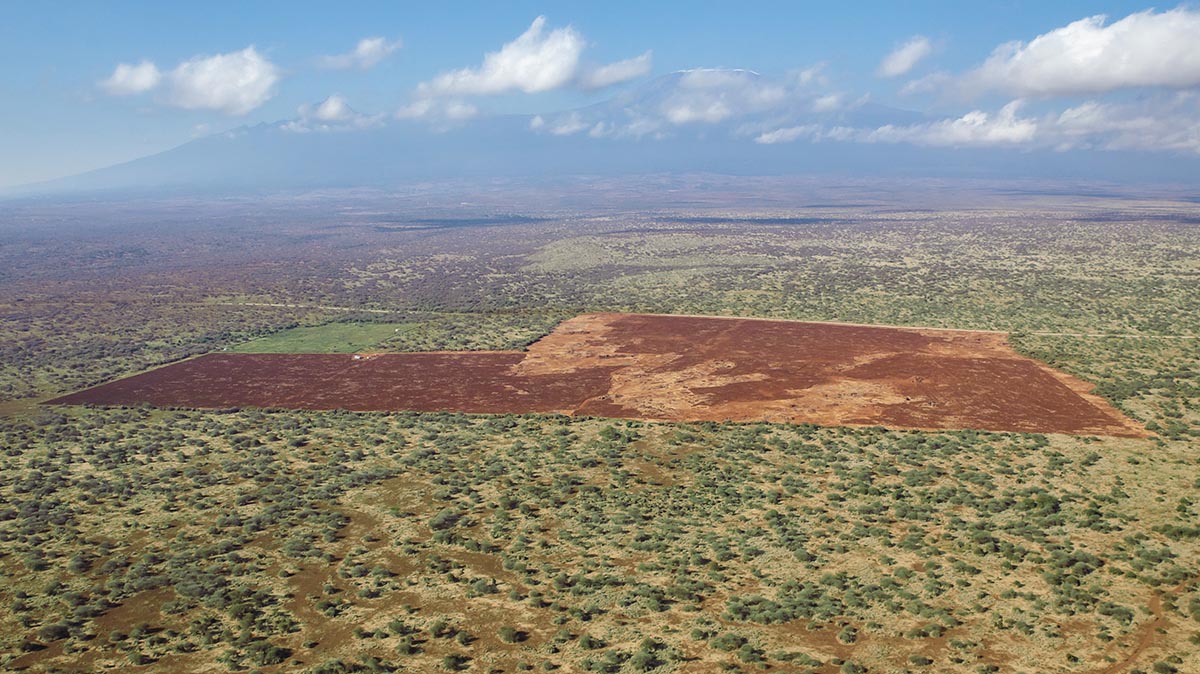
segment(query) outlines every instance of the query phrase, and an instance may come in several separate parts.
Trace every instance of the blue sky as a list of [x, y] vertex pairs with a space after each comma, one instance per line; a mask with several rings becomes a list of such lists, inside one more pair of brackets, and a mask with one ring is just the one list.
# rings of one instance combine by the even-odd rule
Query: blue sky
[[[310, 129], [366, 127], [419, 117], [436, 126], [494, 113], [544, 113], [549, 131], [592, 130], [597, 137], [622, 131], [605, 120], [564, 120], [551, 114], [599, 101], [664, 73], [702, 67], [749, 68], [778, 83], [794, 82], [806, 72], [814, 78], [805, 89], [811, 109], [844, 109], [866, 101], [924, 113], [932, 120], [927, 126], [852, 130], [864, 142], [960, 144], [1070, 144], [1102, 151], [1141, 143], [1169, 154], [1200, 151], [1194, 92], [1200, 84], [1200, 66], [1186, 59], [1200, 39], [1195, 6], [1165, 6], [1122, 33], [1125, 53], [1101, 55], [1079, 75], [1058, 67], [1072, 58], [1077, 37], [1085, 51], [1125, 17], [1152, 9], [1147, 4], [1079, 2], [681, 3], [398, 3], [275, 3], [25, 2], [10, 0], [0, 10], [0, 186], [38, 181], [125, 161], [237, 126], [299, 118]], [[1026, 50], [985, 73], [979, 70], [999, 46], [1012, 41], [1029, 42], [1099, 13], [1109, 17], [1087, 36], [1064, 31], [1059, 52]], [[803, 142], [852, 136], [848, 127], [776, 119], [777, 127], [747, 131], [747, 142]], [[489, 73], [484, 56], [515, 42], [533, 26], [532, 56], [513, 48], [513, 62]], [[715, 111], [711, 98], [673, 122], [736, 117], [743, 108]], [[1146, 59], [1126, 77], [1110, 76], [1104, 58]], [[884, 58], [907, 43], [913, 47], [892, 62], [896, 74], [884, 77]], [[571, 63], [555, 61], [553, 40], [559, 40]], [[759, 95], [740, 85], [720, 96]], [[239, 72], [251, 80], [246, 87], [228, 80]], [[355, 57], [354, 49], [369, 38], [377, 40]], [[1184, 45], [1172, 61], [1172, 40]], [[800, 89], [782, 84], [785, 97]]]

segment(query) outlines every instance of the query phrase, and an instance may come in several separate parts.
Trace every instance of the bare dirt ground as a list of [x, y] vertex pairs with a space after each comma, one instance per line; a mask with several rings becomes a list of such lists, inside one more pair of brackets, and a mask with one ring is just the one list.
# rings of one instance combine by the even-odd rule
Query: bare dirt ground
[[1002, 333], [735, 318], [603, 313], [573, 317], [523, 352], [360, 354], [210, 354], [48, 401], [53, 404], [150, 405], [203, 408], [249, 407], [383, 411], [456, 411], [476, 413], [557, 413], [671, 421], [762, 421], [832, 425], [872, 425], [916, 429], [973, 429], [1144, 437], [1149, 433], [1091, 392], [1091, 385], [1014, 352]]

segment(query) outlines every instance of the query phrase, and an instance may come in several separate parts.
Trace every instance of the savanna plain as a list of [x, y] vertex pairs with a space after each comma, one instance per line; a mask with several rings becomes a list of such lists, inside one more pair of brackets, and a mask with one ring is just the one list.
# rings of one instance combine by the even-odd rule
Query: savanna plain
[[[516, 186], [464, 191], [423, 186], [402, 194], [363, 190], [249, 199], [12, 202], [0, 224], [0, 669], [33, 672], [162, 671], [228, 672], [757, 672], [1200, 673], [1200, 214], [1193, 200], [1005, 191], [957, 201], [934, 189], [885, 195], [848, 187], [833, 194], [781, 184], [752, 199], [729, 199], [724, 185], [697, 180], [650, 187], [594, 186], [590, 203], [571, 190], [536, 199]], [[66, 394], [205, 354], [376, 354], [393, 352], [498, 351], [520, 354], [564, 323], [589, 314], [666, 314], [798, 320], [1002, 332], [1005, 348], [1072, 377], [1129, 420], [1129, 433], [1041, 433], [970, 427], [919, 431], [857, 418], [851, 424], [649, 420], [602, 412], [505, 414], [44, 404]]]

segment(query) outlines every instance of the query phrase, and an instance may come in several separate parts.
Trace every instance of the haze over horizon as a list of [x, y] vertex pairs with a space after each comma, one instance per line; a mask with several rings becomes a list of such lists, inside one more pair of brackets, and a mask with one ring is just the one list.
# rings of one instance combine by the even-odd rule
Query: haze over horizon
[[[1200, 11], [1192, 5], [1156, 8], [1134, 3], [1060, 3], [1046, 6], [1023, 3], [833, 7], [759, 6], [751, 13], [728, 5], [696, 11], [665, 5], [466, 6], [461, 12], [428, 13], [380, 3], [350, 12], [312, 5], [170, 7], [120, 3], [105, 6], [9, 7], [2, 59], [8, 104], [0, 114], [0, 188], [12, 188], [101, 170], [89, 178], [52, 184], [51, 189], [213, 184], [221, 178], [244, 187], [339, 186], [432, 177], [599, 172], [839, 173], [1004, 178], [1049, 177], [1191, 184], [1200, 164]], [[104, 169], [150, 156], [129, 168]]]
[[9, 0], [0, 7], [0, 614], [0, 670], [36, 674], [102, 672], [751, 674], [1200, 674], [1200, 0], [1134, 1], [691, 2], [194, 2]]

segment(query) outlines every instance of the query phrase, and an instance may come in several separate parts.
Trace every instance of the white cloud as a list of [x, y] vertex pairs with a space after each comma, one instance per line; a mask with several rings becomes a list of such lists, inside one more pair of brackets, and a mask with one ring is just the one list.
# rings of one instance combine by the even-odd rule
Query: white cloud
[[662, 138], [674, 133], [676, 127], [700, 127], [730, 122], [740, 122], [732, 131], [735, 136], [755, 136], [781, 127], [802, 124], [814, 114], [844, 113], [860, 106], [866, 99], [847, 101], [843, 93], [822, 94], [808, 86], [821, 81], [820, 65], [799, 73], [792, 73], [782, 80], [769, 79], [753, 71], [740, 69], [702, 68], [678, 71], [651, 88], [626, 91], [608, 103], [566, 113], [535, 117], [530, 122], [531, 131], [567, 135], [586, 131], [590, 137], [629, 138]]
[[855, 140], [858, 133], [856, 129], [852, 127], [842, 126], [835, 126], [820, 133], [820, 138], [825, 139], [839, 141], [848, 141]]
[[652, 64], [652, 51], [647, 51], [639, 56], [586, 70], [578, 76], [578, 85], [585, 89], [600, 89], [644, 76], [650, 72]]
[[548, 128], [551, 134], [561, 136], [572, 135], [589, 128], [592, 125], [585, 121], [578, 112], [573, 112], [551, 124]]
[[997, 90], [1023, 96], [1048, 96], [1103, 93], [1125, 88], [1144, 87], [1188, 88], [1200, 85], [1200, 11], [1180, 8], [1160, 13], [1149, 10], [1131, 15], [1105, 26], [1107, 16], [1099, 15], [1085, 18], [1037, 37], [1028, 43], [1012, 42], [999, 46], [981, 66], [966, 76], [963, 83], [968, 90]]
[[658, 138], [665, 137], [662, 131], [664, 120], [659, 116], [646, 115], [635, 109], [625, 109], [612, 118], [599, 118], [576, 111], [550, 116], [536, 115], [529, 121], [529, 129], [534, 132], [563, 136], [573, 135], [586, 131], [590, 138], [641, 138], [647, 136]]
[[812, 108], [814, 112], [827, 112], [839, 109], [842, 104], [842, 96], [839, 94], [831, 94], [819, 97], [813, 101]]
[[475, 117], [478, 113], [478, 109], [473, 105], [456, 100], [420, 99], [397, 110], [394, 116], [398, 119], [427, 119], [437, 122], [460, 121]]
[[801, 138], [808, 138], [815, 139], [821, 134], [821, 127], [818, 125], [801, 125], [790, 127], [782, 128], [760, 134], [753, 141], [759, 144], [773, 144], [793, 142]]
[[600, 66], [585, 66], [580, 58], [587, 44], [582, 35], [571, 26], [547, 30], [545, 16], [538, 16], [524, 33], [495, 52], [486, 53], [479, 67], [458, 69], [440, 74], [432, 80], [418, 85], [417, 92], [420, 97], [493, 95], [514, 92], [539, 93], [572, 86], [584, 89], [602, 88], [643, 76], [650, 71], [652, 54], [648, 51], [636, 57]]
[[878, 69], [877, 74], [882, 77], [897, 77], [908, 73], [922, 60], [932, 53], [933, 47], [928, 38], [918, 35], [896, 48], [883, 59]]
[[155, 64], [146, 59], [135, 65], [123, 63], [118, 64], [110, 77], [98, 84], [111, 95], [125, 95], [141, 93], [155, 88], [161, 80], [161, 74]]
[[946, 72], [942, 71], [937, 71], [922, 77], [906, 82], [900, 90], [899, 94], [908, 95], [926, 93], [932, 92], [943, 89], [954, 80], [953, 76]]
[[466, 68], [441, 74], [431, 81], [419, 85], [418, 92], [424, 95], [484, 95], [518, 91], [529, 93], [543, 92], [563, 87], [572, 81], [579, 67], [580, 56], [585, 46], [584, 38], [570, 26], [545, 32], [546, 17], [538, 16], [523, 34], [497, 51], [486, 54], [479, 68]]
[[902, 126], [885, 125], [863, 135], [862, 140], [866, 142], [904, 142], [921, 145], [958, 147], [1020, 145], [1033, 142], [1039, 129], [1037, 120], [1016, 116], [1023, 101], [1017, 100], [1005, 105], [996, 115], [976, 110], [957, 118], [922, 124]]
[[1188, 92], [1174, 96], [1124, 104], [1104, 103], [1089, 101], [1064, 111], [1053, 120], [1056, 146], [1061, 149], [1081, 148], [1086, 149], [1200, 152], [1200, 97]]
[[676, 125], [686, 124], [694, 122], [716, 123], [731, 117], [734, 113], [729, 104], [725, 100], [718, 99], [714, 100], [706, 100], [678, 102], [664, 107], [664, 113], [667, 120]]
[[395, 116], [398, 119], [416, 119], [428, 116], [435, 108], [435, 101], [427, 99], [422, 99], [401, 107], [396, 111]]
[[609, 135], [624, 137], [641, 138], [647, 136], [657, 139], [661, 139], [667, 136], [662, 129], [662, 124], [659, 118], [637, 114], [630, 116], [630, 120], [619, 129], [613, 129]]
[[1200, 92], [1180, 92], [1159, 95], [1124, 103], [1088, 101], [1059, 112], [1049, 111], [1036, 117], [1020, 115], [1022, 100], [1013, 101], [994, 114], [976, 110], [959, 117], [912, 125], [887, 125], [876, 128], [837, 126], [831, 128], [818, 124], [803, 124], [766, 130], [753, 138], [757, 144], [771, 144], [801, 141], [819, 142], [830, 140], [869, 143], [904, 143], [926, 146], [949, 147], [1013, 147], [1029, 149], [1150, 151], [1200, 153]]
[[195, 57], [179, 65], [166, 76], [169, 88], [165, 101], [171, 105], [187, 109], [203, 109], [220, 111], [230, 115], [243, 115], [259, 107], [272, 97], [281, 75], [279, 68], [259, 54], [251, 45], [242, 51], [203, 57]]
[[588, 129], [590, 137], [600, 137], [608, 133], [608, 126], [603, 122], [594, 124], [586, 120], [577, 110], [567, 114], [561, 115], [554, 119], [548, 120], [541, 115], [536, 115], [530, 120], [529, 128], [534, 131], [545, 131], [557, 136], [564, 136], [573, 135]]
[[608, 104], [554, 115], [537, 116], [530, 119], [529, 128], [536, 133], [613, 138], [663, 138], [683, 133], [685, 125], [728, 124], [722, 128], [732, 136], [763, 145], [802, 142], [902, 143], [920, 146], [956, 148], [1015, 148], [1025, 150], [1069, 149], [1184, 152], [1200, 154], [1200, 91], [1158, 91], [1120, 102], [1093, 100], [1070, 107], [1017, 98], [997, 110], [977, 110], [924, 122], [886, 124], [876, 121], [885, 109], [857, 112], [869, 99], [867, 95], [854, 99], [843, 93], [830, 93], [804, 86], [800, 81], [815, 82], [818, 71], [803, 79], [794, 74], [775, 82], [747, 70], [698, 69], [680, 72], [653, 89], [626, 92]]
[[389, 41], [382, 37], [368, 37], [359, 41], [354, 49], [347, 53], [322, 57], [321, 62], [326, 68], [341, 69], [358, 68], [364, 70], [368, 69], [376, 65], [393, 52], [399, 49], [402, 45], [401, 40]]
[[445, 105], [444, 114], [447, 119], [454, 120], [463, 120], [475, 117], [478, 113], [478, 109], [473, 105], [458, 101], [450, 101]]
[[789, 95], [786, 88], [768, 81], [753, 71], [720, 69], [694, 69], [680, 73], [677, 86], [664, 99], [659, 110], [665, 119], [675, 125], [694, 123], [717, 123], [729, 118], [768, 109], [785, 101]]
[[814, 65], [791, 74], [790, 79], [794, 81], [797, 86], [804, 87], [813, 84], [818, 84], [822, 85], [827, 84], [827, 79], [823, 72], [827, 64], [822, 62]]
[[298, 108], [298, 118], [282, 126], [286, 130], [296, 132], [325, 131], [344, 131], [370, 128], [381, 125], [383, 121], [383, 115], [366, 115], [355, 111], [341, 95], [334, 94], [317, 104], [305, 104]]
[[350, 107], [342, 96], [336, 94], [330, 96], [320, 103], [312, 111], [312, 117], [320, 121], [332, 122], [337, 121], [343, 121], [353, 118], [356, 113]]

